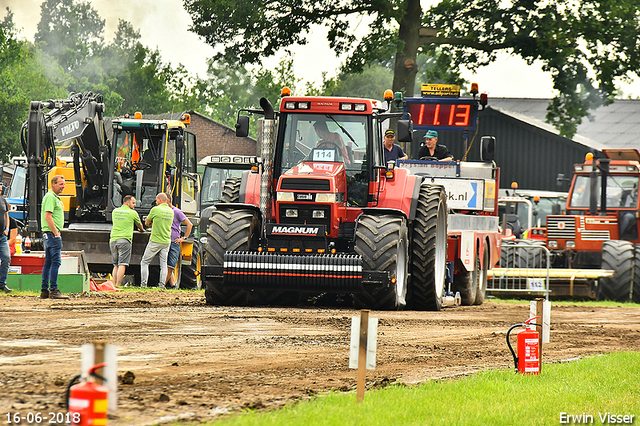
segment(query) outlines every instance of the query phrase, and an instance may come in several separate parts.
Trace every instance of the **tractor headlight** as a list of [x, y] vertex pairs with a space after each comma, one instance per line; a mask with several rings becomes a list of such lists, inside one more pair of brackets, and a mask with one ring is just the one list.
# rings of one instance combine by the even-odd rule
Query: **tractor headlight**
[[320, 219], [325, 218], [325, 211], [323, 210], [313, 210], [312, 213], [312, 217], [316, 219]]
[[575, 241], [567, 241], [566, 243], [566, 247], [569, 248], [575, 248]]
[[298, 216], [298, 210], [296, 209], [286, 209], [285, 212], [285, 216], [288, 218], [297, 218]]
[[558, 245], [557, 241], [553, 240], [551, 240], [548, 242], [548, 246], [551, 248], [557, 248], [558, 246]]
[[337, 201], [336, 193], [317, 193], [316, 196], [316, 200], [314, 201], [321, 203], [336, 203]]
[[294, 202], [294, 193], [292, 192], [278, 192], [277, 195], [277, 201], [286, 202]]

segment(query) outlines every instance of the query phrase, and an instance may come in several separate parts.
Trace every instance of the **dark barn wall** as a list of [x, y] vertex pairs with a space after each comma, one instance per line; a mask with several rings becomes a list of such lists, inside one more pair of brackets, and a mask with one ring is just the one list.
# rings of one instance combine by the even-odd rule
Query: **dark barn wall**
[[[570, 178], [573, 173], [573, 165], [584, 161], [585, 154], [591, 150], [590, 148], [519, 120], [490, 108], [479, 112], [479, 123], [477, 135], [469, 151], [468, 161], [480, 161], [480, 136], [496, 136], [496, 163], [500, 168], [500, 188], [510, 188], [511, 182], [517, 181], [519, 188], [558, 191], [568, 191], [568, 183], [564, 183], [561, 188], [556, 185], [559, 172]], [[464, 152], [463, 131], [439, 131], [438, 143], [445, 144], [453, 154], [455, 159], [462, 159]], [[410, 158], [416, 158], [421, 139], [426, 131], [415, 131], [412, 146], [407, 148]], [[468, 139], [469, 145], [474, 135], [470, 132]]]

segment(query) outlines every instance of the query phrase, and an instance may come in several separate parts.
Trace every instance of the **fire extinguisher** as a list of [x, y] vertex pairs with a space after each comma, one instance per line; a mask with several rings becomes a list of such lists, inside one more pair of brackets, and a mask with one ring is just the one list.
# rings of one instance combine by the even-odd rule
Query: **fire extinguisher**
[[[101, 363], [90, 368], [86, 376], [80, 375], [76, 375], [71, 381], [67, 389], [67, 405], [72, 425], [77, 426], [100, 425], [106, 425], [107, 418], [108, 398], [107, 400], [108, 391], [107, 387], [94, 383], [88, 380], [90, 375], [106, 382], [106, 380], [94, 371], [107, 365], [105, 363]], [[73, 385], [79, 378], [81, 383]]]
[[[516, 372], [524, 374], [540, 374], [539, 344], [539, 333], [533, 328], [541, 324], [532, 323], [533, 320], [540, 317], [536, 316], [528, 319], [525, 323], [516, 324], [510, 327], [506, 335], [507, 344], [513, 356]], [[512, 347], [509, 338], [511, 331], [518, 327], [523, 327], [525, 328], [517, 333], [517, 356]]]

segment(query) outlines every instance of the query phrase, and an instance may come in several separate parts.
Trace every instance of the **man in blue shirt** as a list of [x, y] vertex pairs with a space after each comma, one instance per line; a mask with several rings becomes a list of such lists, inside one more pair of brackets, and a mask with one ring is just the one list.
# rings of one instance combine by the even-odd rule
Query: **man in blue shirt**
[[385, 130], [384, 139], [384, 150], [385, 164], [390, 161], [394, 161], [398, 159], [407, 159], [408, 157], [404, 152], [400, 146], [394, 143], [395, 139], [395, 133], [392, 129]]

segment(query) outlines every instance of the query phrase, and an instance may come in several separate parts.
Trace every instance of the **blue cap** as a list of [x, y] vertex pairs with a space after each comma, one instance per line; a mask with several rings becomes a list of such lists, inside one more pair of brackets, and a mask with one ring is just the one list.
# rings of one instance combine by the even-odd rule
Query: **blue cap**
[[438, 136], [438, 134], [436, 130], [430, 130], [425, 134], [425, 138], [437, 138]]

